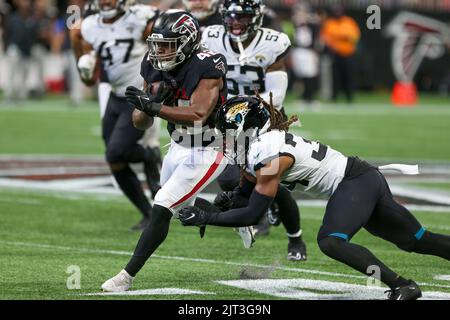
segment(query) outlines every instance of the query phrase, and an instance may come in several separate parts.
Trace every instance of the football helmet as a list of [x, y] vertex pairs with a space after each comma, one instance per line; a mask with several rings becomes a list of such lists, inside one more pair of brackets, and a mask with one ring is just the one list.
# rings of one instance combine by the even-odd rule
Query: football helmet
[[94, 4], [94, 8], [98, 11], [101, 17], [105, 19], [111, 19], [115, 17], [119, 14], [126, 11], [130, 5], [134, 4], [134, 0], [95, 0]]
[[155, 21], [153, 27], [152, 32], [147, 39], [148, 50], [148, 58], [153, 67], [158, 70], [169, 71], [173, 69], [178, 65], [182, 63], [193, 54], [192, 53], [199, 49], [200, 45], [199, 23], [190, 13], [181, 10], [171, 9], [161, 14]]
[[242, 165], [246, 165], [246, 156], [250, 143], [260, 135], [268, 131], [270, 124], [270, 113], [260, 98], [249, 96], [237, 96], [230, 99], [220, 107], [216, 114], [215, 125], [216, 129], [221, 132], [223, 140], [223, 152], [225, 157], [235, 164]]
[[262, 26], [264, 6], [261, 0], [225, 0], [221, 6], [220, 9], [224, 26], [226, 31], [230, 35], [231, 40], [241, 42], [245, 41], [257, 31]]
[[189, 11], [193, 16], [199, 20], [202, 20], [216, 13], [219, 7], [219, 4], [220, 0], [182, 0], [183, 5], [186, 11]]

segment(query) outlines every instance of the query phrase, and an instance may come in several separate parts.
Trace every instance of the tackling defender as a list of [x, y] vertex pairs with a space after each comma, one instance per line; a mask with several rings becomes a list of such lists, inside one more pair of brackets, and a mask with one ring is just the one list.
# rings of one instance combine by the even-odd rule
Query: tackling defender
[[[180, 211], [180, 219], [184, 225], [211, 225], [233, 227], [251, 225], [263, 215], [275, 197], [280, 182], [292, 186], [297, 186], [307, 191], [328, 196], [329, 200], [317, 239], [319, 247], [324, 254], [365, 274], [372, 265], [380, 268], [381, 281], [390, 287], [388, 298], [394, 300], [412, 300], [421, 297], [421, 290], [415, 282], [404, 278], [393, 271], [364, 247], [350, 242], [353, 236], [363, 227], [372, 234], [393, 243], [405, 251], [438, 256], [450, 261], [450, 236], [426, 231], [411, 213], [403, 206], [395, 201], [384, 177], [377, 168], [356, 157], [347, 157], [328, 146], [288, 133], [289, 126], [296, 118], [284, 121], [278, 111], [261, 99], [252, 97], [237, 97], [230, 100], [220, 108], [216, 120], [216, 128], [222, 132], [225, 141], [224, 152], [240, 163], [244, 164], [246, 174], [240, 191], [249, 198], [249, 205], [244, 208], [212, 213], [196, 207], [188, 207]], [[247, 138], [248, 144], [243, 143]]]
[[[237, 95], [252, 95], [258, 92], [264, 98], [269, 99], [269, 93], [273, 92], [273, 100], [275, 107], [285, 115], [282, 107], [288, 85], [288, 78], [285, 67], [285, 58], [291, 46], [290, 40], [286, 34], [267, 28], [261, 27], [263, 22], [265, 7], [261, 0], [225, 0], [220, 7], [219, 11], [222, 17], [220, 25], [215, 25], [207, 27], [202, 34], [202, 42], [211, 50], [222, 53], [227, 60], [228, 68], [227, 78], [228, 92], [228, 99]], [[281, 185], [275, 198], [274, 204], [268, 212], [269, 216], [278, 210], [279, 219], [286, 228], [289, 241], [287, 259], [292, 260], [307, 260], [306, 246], [301, 238], [300, 214], [296, 202], [286, 188]], [[231, 191], [239, 184], [240, 172], [238, 165], [229, 165], [217, 180], [224, 191]], [[220, 205], [230, 197], [229, 192], [218, 195], [216, 205]]]
[[133, 255], [125, 269], [102, 285], [103, 291], [127, 291], [131, 286], [132, 280], [152, 254], [165, 239], [168, 233], [171, 218], [183, 207], [201, 202], [197, 195], [222, 172], [226, 164], [223, 158], [223, 154], [214, 147], [215, 134], [213, 129], [215, 112], [225, 100], [227, 95], [226, 78], [226, 63], [223, 55], [201, 48], [198, 22], [190, 13], [179, 10], [168, 10], [157, 18], [154, 24], [152, 33], [147, 40], [149, 50], [142, 61], [141, 74], [145, 81], [145, 92], [133, 86], [127, 87], [126, 94], [128, 102], [137, 108], [132, 115], [135, 126], [143, 130], [152, 124], [154, 117], [159, 117], [168, 121], [167, 128], [172, 139], [169, 150], [163, 161], [161, 176], [162, 187], [156, 195], [150, 223], [142, 233]]
[[[158, 13], [156, 8], [144, 5], [130, 5], [128, 0], [96, 0], [95, 5], [98, 13], [90, 15], [84, 18], [81, 25], [81, 32], [84, 54], [78, 60], [78, 67], [82, 80], [88, 85], [93, 85], [97, 82], [99, 70], [103, 69], [105, 77], [111, 86], [111, 90], [102, 120], [102, 135], [106, 148], [106, 158], [115, 179], [123, 192], [142, 214], [143, 218], [132, 230], [143, 229], [148, 223], [152, 208], [136, 175], [129, 164], [143, 162], [148, 184], [153, 197], [160, 187], [158, 163], [159, 157], [159, 148], [144, 147], [137, 142], [145, 136], [143, 132], [134, 128], [131, 122], [133, 107], [129, 106], [125, 98], [125, 89], [127, 85], [132, 84], [142, 87], [142, 79], [137, 75], [142, 57], [145, 53], [145, 41], [151, 30], [154, 20]], [[160, 137], [155, 133], [155, 140]]]

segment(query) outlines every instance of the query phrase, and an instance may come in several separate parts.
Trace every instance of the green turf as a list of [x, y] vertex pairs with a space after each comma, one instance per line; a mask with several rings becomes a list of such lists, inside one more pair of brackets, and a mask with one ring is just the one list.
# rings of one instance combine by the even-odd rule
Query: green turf
[[[415, 161], [420, 160], [450, 161], [450, 107], [438, 98], [427, 98], [430, 103], [411, 108], [396, 108], [385, 103], [386, 95], [366, 95], [358, 95], [354, 105], [350, 106], [343, 104], [326, 104], [322, 107], [321, 112], [303, 111], [301, 103], [294, 99], [292, 95], [287, 99], [286, 109], [289, 114], [298, 113], [301, 119], [303, 128], [293, 128], [294, 132], [330, 145], [348, 155], [358, 155], [365, 158], [376, 159], [393, 159]], [[0, 154], [102, 154], [104, 150], [102, 141], [98, 108], [95, 101], [87, 101], [82, 107], [72, 108], [65, 97], [52, 97], [44, 100], [28, 102], [15, 108], [0, 108]], [[161, 142], [162, 146], [169, 141], [163, 124]], [[372, 103], [379, 97], [380, 103]]]
[[413, 187], [414, 186], [425, 188], [429, 188], [434, 190], [438, 190], [450, 192], [450, 182], [422, 182], [418, 183], [412, 183]]
[[[111, 197], [103, 201], [92, 197], [52, 193], [48, 194], [0, 189], [0, 218], [2, 225], [0, 232], [1, 284], [0, 299], [115, 299], [111, 297], [86, 297], [79, 294], [97, 292], [102, 282], [123, 268], [128, 259], [128, 255], [117, 255], [108, 253], [88, 252], [82, 250], [114, 250], [132, 252], [139, 234], [129, 232], [128, 227], [137, 221], [138, 215], [124, 199]], [[273, 299], [273, 296], [256, 293], [219, 284], [214, 281], [239, 279], [244, 266], [226, 265], [219, 262], [248, 263], [301, 268], [353, 275], [360, 275], [348, 268], [324, 256], [319, 250], [315, 242], [316, 233], [319, 227], [323, 209], [302, 207], [304, 236], [308, 246], [309, 260], [301, 263], [290, 262], [285, 259], [287, 243], [282, 227], [273, 228], [269, 236], [258, 239], [254, 247], [249, 250], [244, 249], [239, 238], [229, 229], [208, 227], [205, 238], [200, 239], [196, 228], [182, 227], [178, 221], [173, 221], [169, 236], [156, 253], [158, 257], [152, 258], [135, 280], [133, 289], [166, 288], [170, 287], [212, 292], [216, 295], [168, 296], [151, 296], [152, 299]], [[431, 284], [446, 285], [445, 281], [433, 280], [433, 275], [448, 274], [448, 262], [438, 258], [421, 256], [402, 252], [395, 247], [362, 231], [353, 241], [367, 246], [386, 263], [406, 277]], [[277, 270], [264, 276], [272, 278], [303, 278], [365, 284], [367, 280]], [[450, 233], [442, 228], [450, 224], [450, 213], [434, 213], [418, 212], [417, 216], [429, 230]], [[73, 264], [81, 268], [81, 290], [67, 290], [66, 283], [68, 275], [65, 270]], [[161, 256], [209, 259], [217, 263], [199, 262], [167, 259]], [[450, 288], [422, 286], [426, 290], [450, 292]], [[119, 298], [148, 299], [148, 295]], [[249, 268], [255, 274], [265, 269]]]

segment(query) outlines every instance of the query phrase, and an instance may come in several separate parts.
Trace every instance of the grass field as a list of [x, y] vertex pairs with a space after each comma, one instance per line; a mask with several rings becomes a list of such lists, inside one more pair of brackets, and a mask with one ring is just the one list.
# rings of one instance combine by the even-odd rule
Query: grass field
[[[123, 268], [133, 250], [140, 234], [127, 231], [140, 217], [123, 196], [60, 192], [45, 192], [2, 187], [0, 191], [0, 299], [245, 299], [370, 298], [383, 299], [383, 291], [366, 287], [367, 278], [328, 258], [320, 252], [315, 240], [324, 210], [321, 206], [301, 205], [303, 235], [308, 247], [308, 262], [290, 262], [286, 260], [287, 242], [283, 227], [272, 228], [270, 236], [258, 238], [252, 250], [244, 249], [238, 236], [230, 229], [208, 227], [205, 238], [200, 239], [196, 228], [182, 227], [178, 220], [172, 221], [169, 237], [139, 274], [134, 283], [133, 290], [156, 289], [141, 296], [86, 296], [99, 292], [100, 285]], [[311, 110], [301, 111], [298, 103], [290, 96], [286, 108], [289, 113], [299, 113], [303, 127], [293, 128], [295, 132], [331, 145], [346, 154], [377, 161], [405, 161], [415, 163], [450, 164], [450, 104], [438, 97], [422, 97], [420, 105], [413, 108], [395, 108], [391, 106], [387, 95], [360, 95], [353, 106], [324, 104], [319, 112]], [[80, 108], [70, 107], [65, 97], [52, 97], [41, 101], [32, 102], [13, 108], [0, 106], [0, 157], [31, 155], [101, 156], [103, 151], [97, 102], [90, 101]], [[361, 231], [352, 241], [368, 246], [381, 259], [399, 273], [420, 283], [428, 298], [450, 299], [450, 281], [449, 262], [441, 259], [402, 252], [392, 245]], [[434, 232], [450, 234], [450, 207], [437, 212], [418, 210], [414, 212], [425, 227]], [[411, 185], [433, 190], [449, 190], [449, 182], [418, 181], [414, 180]], [[69, 290], [66, 282], [72, 278], [70, 266], [78, 266], [80, 270], [80, 289]], [[168, 142], [168, 136], [162, 128], [161, 146]], [[248, 277], [269, 279], [266, 283]], [[338, 289], [347, 284], [354, 285], [348, 288]]]

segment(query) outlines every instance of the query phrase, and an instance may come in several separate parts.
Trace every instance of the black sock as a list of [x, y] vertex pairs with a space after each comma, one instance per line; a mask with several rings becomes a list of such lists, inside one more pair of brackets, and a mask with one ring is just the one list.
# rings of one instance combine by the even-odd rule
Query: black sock
[[367, 272], [370, 266], [377, 266], [380, 270], [380, 281], [393, 288], [410, 283], [407, 280], [397, 274], [385, 265], [366, 248], [359, 245], [353, 244], [339, 238], [333, 237], [326, 237], [318, 242], [319, 246], [323, 253], [332, 258], [343, 263], [364, 274], [369, 275]]
[[299, 232], [301, 228], [300, 223], [300, 214], [299, 209], [295, 200], [292, 196], [289, 190], [282, 186], [279, 186], [278, 191], [274, 200], [279, 208], [279, 213], [280, 219], [284, 226], [288, 234], [295, 234]]
[[421, 239], [417, 241], [415, 247], [413, 251], [417, 253], [426, 254], [437, 256], [441, 257], [447, 260], [450, 260], [450, 236], [446, 235], [432, 233], [427, 231], [426, 230]]
[[142, 233], [138, 242], [133, 255], [125, 269], [130, 275], [134, 277], [144, 265], [147, 260], [165, 239], [168, 233], [172, 214], [170, 210], [164, 207], [158, 205], [154, 205], [149, 224]]
[[121, 189], [128, 198], [138, 209], [144, 217], [148, 217], [151, 210], [151, 206], [146, 196], [145, 195], [141, 184], [133, 170], [127, 165], [125, 168], [119, 171], [113, 172], [113, 174], [117, 182]]
[[299, 244], [303, 242], [302, 239], [302, 237], [300, 236], [296, 237], [292, 237], [288, 236], [289, 243], [295, 244]]

